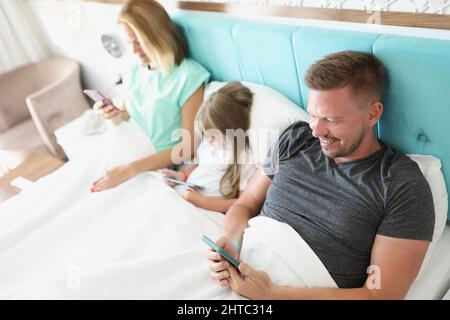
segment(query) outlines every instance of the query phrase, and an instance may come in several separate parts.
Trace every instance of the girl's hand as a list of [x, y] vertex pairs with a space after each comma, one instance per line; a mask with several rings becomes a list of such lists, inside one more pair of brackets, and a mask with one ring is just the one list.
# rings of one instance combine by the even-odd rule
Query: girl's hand
[[183, 194], [183, 198], [188, 201], [194, 205], [200, 208], [202, 203], [206, 197], [202, 195], [199, 191], [188, 188]]
[[[166, 169], [162, 169], [157, 171], [162, 174], [164, 178], [169, 178], [181, 181], [184, 181], [184, 175], [180, 172], [172, 170]], [[172, 187], [176, 186], [176, 184], [172, 182], [168, 181], [165, 181], [165, 183]]]
[[115, 187], [120, 184], [134, 176], [131, 166], [127, 165], [122, 165], [106, 172], [104, 176], [94, 182], [91, 187], [91, 192], [98, 192]]

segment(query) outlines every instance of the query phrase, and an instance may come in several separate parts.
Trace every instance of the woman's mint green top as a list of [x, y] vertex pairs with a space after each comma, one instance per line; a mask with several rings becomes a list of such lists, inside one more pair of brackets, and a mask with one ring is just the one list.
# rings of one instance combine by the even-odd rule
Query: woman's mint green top
[[181, 126], [182, 115], [181, 111], [188, 98], [204, 83], [206, 84], [210, 77], [210, 73], [205, 68], [195, 61], [189, 58], [185, 58], [180, 65], [174, 67], [166, 77], [160, 70], [149, 70], [148, 68], [137, 63], [133, 67], [129, 75], [129, 79], [124, 79], [127, 86], [126, 108], [131, 118], [136, 121], [139, 125], [146, 133], [153, 144], [156, 151], [161, 151], [175, 146], [180, 140], [179, 130]]

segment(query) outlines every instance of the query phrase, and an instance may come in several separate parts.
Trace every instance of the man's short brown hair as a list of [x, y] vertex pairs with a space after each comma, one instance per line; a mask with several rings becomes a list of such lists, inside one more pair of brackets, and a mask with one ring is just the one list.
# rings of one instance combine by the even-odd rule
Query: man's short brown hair
[[317, 90], [331, 90], [341, 88], [349, 85], [357, 95], [362, 94], [372, 98], [376, 101], [380, 101], [383, 95], [385, 79], [385, 72], [383, 64], [372, 54], [368, 53], [353, 51], [342, 51], [325, 56], [310, 66], [305, 75], [305, 82], [310, 89]]

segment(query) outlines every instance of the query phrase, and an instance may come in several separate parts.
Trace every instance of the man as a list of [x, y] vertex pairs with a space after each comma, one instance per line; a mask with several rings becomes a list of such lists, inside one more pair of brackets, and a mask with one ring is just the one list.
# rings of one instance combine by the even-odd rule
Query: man
[[[223, 285], [230, 285], [235, 292], [252, 299], [403, 299], [420, 268], [433, 234], [434, 224], [434, 209], [430, 189], [418, 166], [411, 160], [377, 139], [375, 127], [383, 111], [384, 68], [381, 62], [371, 54], [347, 51], [329, 55], [313, 64], [306, 73], [305, 81], [309, 88], [308, 107], [311, 123], [297, 122], [282, 133], [277, 144], [269, 154], [265, 164], [256, 174], [245, 191], [226, 214], [223, 236], [216, 241], [218, 245], [237, 257], [236, 240], [242, 242], [243, 232], [249, 220], [258, 214], [289, 224], [305, 240], [322, 262], [339, 288], [292, 288], [273, 284], [266, 273], [243, 263], [238, 266], [243, 276], [213, 250], [208, 252], [213, 277]], [[381, 283], [374, 289], [369, 283], [371, 270], [376, 271]]]

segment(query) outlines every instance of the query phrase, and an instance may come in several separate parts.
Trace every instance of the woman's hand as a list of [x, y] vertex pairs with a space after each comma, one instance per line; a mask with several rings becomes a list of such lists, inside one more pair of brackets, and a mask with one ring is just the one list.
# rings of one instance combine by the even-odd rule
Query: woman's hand
[[199, 191], [189, 188], [183, 193], [183, 198], [188, 201], [194, 205], [198, 207], [202, 207], [203, 200], [204, 202], [206, 198], [206, 197], [199, 192]]
[[[235, 267], [231, 263], [224, 259], [221, 255], [211, 248], [209, 248], [206, 254], [206, 256], [209, 261], [210, 265], [211, 277], [215, 279], [220, 285], [224, 286], [229, 285], [231, 280], [230, 275], [229, 269]], [[215, 243], [237, 260], [239, 260], [239, 251], [236, 245], [231, 238], [227, 236], [221, 236]], [[242, 244], [238, 242], [239, 246]], [[237, 239], [234, 236], [233, 239]]]
[[97, 114], [105, 119], [109, 120], [115, 117], [121, 113], [122, 111], [118, 108], [112, 104], [108, 104], [104, 101], [97, 101], [93, 106], [93, 108]]
[[[169, 178], [181, 181], [184, 181], [184, 177], [183, 173], [178, 171], [166, 169], [162, 169], [157, 172], [162, 173], [164, 178]], [[164, 181], [171, 187], [173, 187], [177, 185], [177, 184], [174, 183], [169, 181]]]
[[120, 184], [134, 176], [133, 170], [130, 165], [122, 165], [106, 172], [104, 176], [94, 182], [91, 187], [91, 192], [98, 192], [115, 187]]

